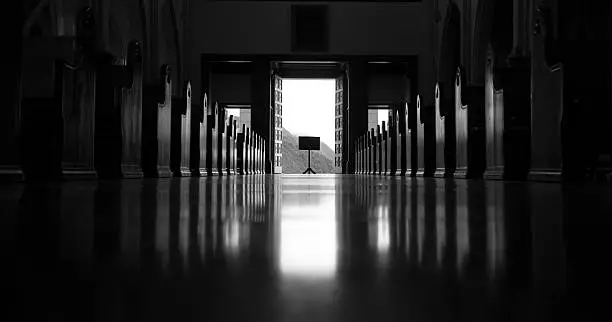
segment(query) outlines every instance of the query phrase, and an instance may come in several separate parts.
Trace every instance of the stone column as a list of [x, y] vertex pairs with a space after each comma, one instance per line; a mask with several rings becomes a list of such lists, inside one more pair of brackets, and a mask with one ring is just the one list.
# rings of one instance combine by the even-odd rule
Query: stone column
[[367, 93], [367, 62], [363, 60], [355, 59], [350, 61], [348, 76], [349, 96], [349, 104], [347, 109], [348, 125], [343, 131], [348, 132], [348, 149], [350, 157], [348, 159], [348, 173], [355, 173], [355, 168], [354, 159], [355, 141], [359, 136], [367, 132], [367, 106], [368, 102]]

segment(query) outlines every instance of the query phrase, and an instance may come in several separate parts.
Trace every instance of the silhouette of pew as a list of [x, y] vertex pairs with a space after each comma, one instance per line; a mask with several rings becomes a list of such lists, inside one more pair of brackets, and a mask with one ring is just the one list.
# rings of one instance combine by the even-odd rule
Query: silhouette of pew
[[[131, 42], [128, 48], [128, 62], [133, 61], [133, 65], [121, 66], [112, 65], [113, 57], [108, 55], [99, 62], [96, 72], [95, 105], [95, 126], [94, 161], [96, 172], [100, 178], [142, 177], [143, 173], [144, 134], [143, 121], [144, 116], [143, 103], [143, 74], [141, 66], [140, 50], [138, 42]], [[164, 96], [162, 90], [160, 96]]]
[[235, 128], [236, 122], [233, 115], [229, 115], [229, 121], [227, 127], [227, 134], [226, 139], [228, 143], [227, 144], [226, 166], [227, 170], [227, 175], [235, 175], [236, 173], [235, 169], [236, 143], [236, 137]]
[[426, 169], [425, 146], [425, 125], [423, 115], [424, 112], [421, 106], [420, 94], [417, 97], [416, 129], [417, 143], [416, 151], [417, 157], [417, 176], [426, 176]]
[[254, 152], [253, 173], [256, 174], [260, 174], [260, 153], [261, 155], [260, 148], [260, 138], [258, 134], [254, 132], [254, 142], [253, 146]]
[[360, 170], [359, 174], [367, 174], [367, 166], [368, 164], [367, 159], [367, 155], [368, 133], [366, 132], [361, 136], [360, 141]]
[[[171, 107], [172, 103], [171, 94], [172, 85], [171, 80], [171, 71], [169, 65], [163, 65], [160, 69], [159, 79], [153, 84], [147, 84], [143, 86], [142, 109], [142, 168], [146, 177], [167, 177], [171, 176], [170, 167], [171, 141]], [[127, 122], [132, 122], [128, 119], [123, 120]]]
[[368, 172], [369, 175], [374, 175], [376, 170], [376, 139], [377, 139], [373, 128], [371, 128], [370, 131], [369, 135], [368, 154], [369, 163]]
[[198, 109], [198, 123], [192, 126], [192, 130], [198, 131], [198, 140], [192, 144], [191, 151], [192, 149], [192, 156], [197, 156], [197, 162], [193, 162], [192, 172], [199, 176], [206, 176], [209, 174], [208, 167], [209, 151], [212, 143], [208, 140], [209, 136], [208, 129], [209, 115], [211, 110], [207, 94], [204, 94], [202, 105]]
[[[488, 179], [519, 180], [526, 180], [530, 163], [531, 126], [530, 81], [530, 68], [494, 68], [494, 59], [487, 60], [487, 66], [485, 72], [485, 105], [486, 161], [486, 169], [484, 177]], [[499, 79], [503, 79], [503, 84], [497, 84]]]
[[259, 135], [256, 136], [257, 146], [257, 166], [256, 173], [259, 174], [263, 174], [264, 172], [263, 166], [264, 166], [263, 158], [264, 154], [263, 152], [264, 146], [264, 142], [263, 138]]
[[221, 176], [227, 174], [228, 170], [226, 166], [227, 146], [228, 141], [226, 140], [227, 132], [228, 120], [225, 107], [224, 106], [220, 106], [217, 117], [218, 117], [217, 137], [217, 163], [216, 165], [217, 175]]
[[358, 174], [363, 174], [363, 140], [364, 136], [362, 135], [357, 138], [355, 146], [356, 146], [356, 157], [355, 161], [356, 167], [355, 173]]
[[207, 131], [206, 168], [207, 175], [211, 176], [215, 175], [219, 175], [217, 167], [218, 167], [218, 134], [219, 124], [218, 126], [219, 108], [218, 103], [214, 103], [214, 108], [210, 109], [208, 114], [207, 127]]
[[481, 178], [483, 173], [485, 164], [485, 147], [484, 102], [484, 87], [464, 87], [464, 74], [461, 68], [457, 68], [455, 87], [455, 104], [456, 158], [456, 163], [454, 177], [459, 178]]
[[375, 162], [376, 160], [375, 166], [376, 164], [375, 171], [375, 175], [381, 175], [383, 170], [383, 149], [382, 145], [383, 142], [381, 125], [377, 125], [376, 140], [376, 144], [375, 151], [376, 155]]
[[438, 82], [435, 87], [435, 99], [434, 118], [432, 124], [434, 126], [435, 138], [435, 147], [434, 151], [435, 163], [435, 168], [434, 177], [444, 177], [446, 172], [445, 155], [446, 133], [446, 117], [442, 115], [441, 104], [440, 85]]
[[192, 175], [191, 168], [191, 133], [192, 111], [191, 88], [190, 82], [186, 82], [183, 89], [184, 97], [180, 98], [173, 98], [172, 101], [171, 142], [171, 168], [173, 176], [178, 177]]
[[412, 130], [410, 126], [409, 113], [409, 107], [406, 102], [404, 109], [401, 119], [403, 121], [402, 128], [403, 134], [401, 138], [401, 153], [402, 175], [407, 176], [412, 176], [417, 174], [413, 169], [413, 164], [412, 159], [413, 155], [412, 148]]
[[393, 127], [392, 136], [393, 140], [392, 147], [393, 145], [392, 162], [391, 168], [392, 172], [391, 175], [398, 176], [402, 175], [401, 160], [401, 147], [402, 135], [400, 130], [400, 126], [399, 109], [394, 112], [395, 116], [393, 119]]
[[236, 162], [237, 174], [243, 175], [248, 174], [245, 167], [246, 159], [246, 150], [247, 152], [246, 143], [246, 124], [242, 124], [242, 130], [237, 135], [237, 155]]
[[389, 175], [390, 167], [390, 158], [389, 141], [390, 143], [389, 136], [389, 124], [383, 121], [382, 130], [382, 140], [381, 144], [382, 152], [382, 160], [381, 175]]
[[97, 66], [72, 66], [67, 61], [74, 57], [76, 40], [72, 37], [24, 37], [20, 46], [22, 72], [21, 77], [21, 97], [20, 110], [16, 118], [20, 128], [21, 154], [13, 157], [21, 160], [21, 166], [26, 180], [56, 180], [71, 175], [95, 177], [94, 166], [94, 143], [95, 101], [95, 70]]
[[245, 174], [249, 175], [253, 174], [252, 171], [252, 133], [249, 127], [246, 129], [245, 146]]

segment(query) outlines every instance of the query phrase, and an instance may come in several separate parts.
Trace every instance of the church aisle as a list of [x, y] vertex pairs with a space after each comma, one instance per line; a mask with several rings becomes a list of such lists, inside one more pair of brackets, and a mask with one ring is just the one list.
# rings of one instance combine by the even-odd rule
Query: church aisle
[[[585, 304], [577, 301], [574, 292], [582, 292], [583, 283], [604, 282], [607, 263], [595, 267], [584, 259], [601, 257], [604, 236], [588, 236], [592, 226], [612, 211], [611, 186], [389, 177], [335, 175], [295, 176], [243, 176], [75, 182], [0, 186], [0, 228], [5, 273], [1, 284], [11, 286], [9, 309], [0, 312], [1, 321], [406, 321], [545, 321], [580, 313]], [[580, 300], [596, 306], [595, 294], [581, 293]]]

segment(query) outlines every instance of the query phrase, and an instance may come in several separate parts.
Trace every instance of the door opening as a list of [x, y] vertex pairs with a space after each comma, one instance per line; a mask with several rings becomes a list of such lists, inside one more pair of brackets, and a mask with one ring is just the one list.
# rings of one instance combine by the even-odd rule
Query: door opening
[[298, 136], [313, 136], [320, 137], [321, 151], [312, 151], [311, 158], [311, 166], [316, 173], [337, 173], [336, 167], [339, 163], [336, 153], [341, 151], [341, 136], [337, 135], [341, 128], [342, 121], [337, 116], [338, 89], [336, 79], [299, 79], [295, 78], [283, 79], [277, 76], [276, 80], [275, 103], [276, 108], [275, 117], [275, 173], [301, 174], [308, 165], [308, 152], [298, 150]]

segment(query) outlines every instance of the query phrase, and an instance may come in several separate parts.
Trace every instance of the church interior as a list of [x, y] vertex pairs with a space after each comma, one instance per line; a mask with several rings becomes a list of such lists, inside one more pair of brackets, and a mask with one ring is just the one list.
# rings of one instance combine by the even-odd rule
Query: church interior
[[[6, 4], [6, 34], [9, 103], [0, 107], [0, 227], [5, 308], [0, 311], [1, 321], [522, 321], [585, 320], [607, 315], [612, 268], [606, 254], [612, 207], [612, 9], [611, 1], [505, 0], [24, 0]], [[324, 79], [335, 79], [334, 174], [283, 175], [282, 158], [283, 79]], [[389, 111], [382, 123], [372, 122], [368, 116], [378, 110]]]

